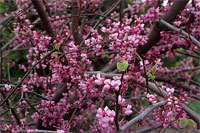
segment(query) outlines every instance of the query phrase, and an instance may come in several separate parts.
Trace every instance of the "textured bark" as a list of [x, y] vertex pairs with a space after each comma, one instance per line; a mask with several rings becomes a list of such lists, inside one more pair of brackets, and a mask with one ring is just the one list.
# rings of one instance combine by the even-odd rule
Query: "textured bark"
[[31, 0], [34, 7], [37, 11], [43, 25], [45, 30], [49, 36], [50, 36], [54, 38], [56, 37], [56, 34], [54, 32], [52, 27], [50, 23], [47, 15], [39, 0]]
[[72, 17], [73, 15], [72, 22], [72, 31], [74, 39], [76, 45], [80, 45], [80, 43], [81, 43], [83, 39], [80, 34], [78, 29], [79, 23], [80, 10], [78, 6], [76, 1], [73, 2], [72, 11]]

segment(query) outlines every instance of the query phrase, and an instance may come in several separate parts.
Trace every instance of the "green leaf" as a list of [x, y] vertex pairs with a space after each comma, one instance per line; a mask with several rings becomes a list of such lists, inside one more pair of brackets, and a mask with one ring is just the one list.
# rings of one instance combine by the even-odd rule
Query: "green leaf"
[[152, 72], [153, 75], [155, 73], [157, 68], [157, 64], [155, 64], [150, 71]]
[[148, 81], [149, 80], [154, 80], [155, 78], [156, 77], [149, 72], [147, 72]]
[[188, 119], [186, 118], [180, 118], [179, 121], [179, 127], [182, 128], [186, 127], [188, 123]]
[[59, 54], [63, 54], [61, 52], [55, 51], [57, 52], [53, 52], [52, 56], [54, 57]]
[[57, 43], [55, 46], [55, 49], [59, 51], [60, 49], [61, 43]]
[[18, 33], [22, 34], [26, 34], [26, 32], [25, 31], [21, 31]]
[[117, 63], [117, 69], [121, 71], [125, 71], [127, 68], [129, 64], [128, 63], [128, 62], [123, 59], [122, 58], [122, 63], [118, 62]]
[[192, 127], [193, 128], [197, 127], [196, 126], [195, 123], [192, 119], [188, 119], [187, 123], [188, 121], [188, 126]]

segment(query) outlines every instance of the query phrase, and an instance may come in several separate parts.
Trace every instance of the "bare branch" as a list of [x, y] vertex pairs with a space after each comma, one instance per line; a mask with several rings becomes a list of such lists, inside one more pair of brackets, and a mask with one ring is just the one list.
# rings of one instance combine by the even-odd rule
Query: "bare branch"
[[72, 31], [74, 39], [76, 45], [80, 45], [80, 43], [81, 43], [83, 39], [80, 34], [78, 29], [79, 23], [80, 14], [80, 10], [78, 6], [76, 1], [74, 1], [72, 7], [72, 17], [73, 15], [72, 22]]
[[164, 105], [166, 102], [167, 101], [163, 101], [159, 102], [155, 104], [149, 106], [146, 110], [136, 117], [134, 118], [119, 129], [122, 131], [126, 131], [127, 130], [133, 125], [138, 122], [143, 120], [145, 116], [146, 116], [150, 113], [155, 109], [159, 107]]
[[150, 127], [146, 127], [141, 129], [135, 132], [138, 133], [145, 133], [153, 130], [158, 128], [162, 127], [162, 124], [157, 124], [155, 125]]
[[108, 73], [104, 73], [100, 71], [92, 71], [94, 72], [87, 71], [86, 74], [93, 75], [97, 75], [98, 74], [102, 75], [107, 78], [112, 78], [113, 76], [117, 76], [121, 77], [122, 74], [116, 74]]
[[52, 27], [50, 23], [47, 15], [39, 0], [31, 0], [33, 5], [35, 6], [33, 7], [37, 10], [38, 14], [39, 15], [45, 30], [49, 36], [53, 37], [54, 39], [56, 36], [55, 32], [54, 32]]
[[[197, 113], [192, 110], [186, 105], [183, 103], [182, 104], [179, 100], [179, 103], [183, 109], [188, 115], [189, 116], [197, 123], [200, 124], [200, 117]], [[160, 95], [161, 95], [158, 88], [155, 86], [149, 86], [150, 89]], [[167, 95], [166, 91], [162, 90], [164, 92], [166, 92], [162, 94]]]
[[[57, 133], [57, 131], [53, 131], [43, 130], [33, 130], [34, 133]], [[11, 133], [27, 133], [27, 130], [23, 130], [21, 131], [14, 131]]]

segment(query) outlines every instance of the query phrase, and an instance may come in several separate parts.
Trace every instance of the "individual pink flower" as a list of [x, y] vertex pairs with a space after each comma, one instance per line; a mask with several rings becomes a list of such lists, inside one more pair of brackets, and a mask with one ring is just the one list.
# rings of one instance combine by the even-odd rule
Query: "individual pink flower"
[[118, 100], [119, 105], [123, 106], [125, 103], [125, 99], [122, 98], [120, 94]]
[[6, 91], [9, 92], [11, 89], [11, 85], [5, 84]]
[[107, 84], [103, 87], [103, 91], [107, 91], [111, 88], [110, 85]]
[[63, 130], [57, 130], [56, 133], [65, 133], [65, 131]]
[[174, 88], [166, 88], [166, 90], [170, 95], [174, 92]]
[[110, 79], [106, 79], [104, 82], [104, 84], [105, 84], [103, 88], [103, 92], [106, 91], [110, 90], [111, 86], [110, 83], [111, 85], [111, 80]]
[[119, 80], [112, 80], [111, 82], [112, 88], [113, 86], [115, 90], [118, 91], [119, 89], [119, 85], [120, 87], [121, 81]]
[[102, 76], [99, 74], [97, 74], [97, 80], [96, 78], [95, 83], [98, 85], [102, 85], [104, 80], [105, 79], [100, 77]]
[[28, 91], [27, 85], [22, 85], [22, 87], [20, 87], [20, 91], [23, 92], [24, 92]]
[[112, 80], [111, 83], [112, 86], [115, 87], [120, 85], [121, 83], [121, 81], [119, 80], [115, 80], [117, 81]]
[[128, 116], [132, 114], [132, 109], [131, 111], [132, 105], [128, 105], [127, 108], [124, 108], [124, 113]]

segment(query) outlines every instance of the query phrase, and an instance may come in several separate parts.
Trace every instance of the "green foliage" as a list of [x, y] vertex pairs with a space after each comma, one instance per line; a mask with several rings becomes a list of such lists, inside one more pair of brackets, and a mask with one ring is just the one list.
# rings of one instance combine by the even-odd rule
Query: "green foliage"
[[187, 126], [194, 128], [196, 127], [195, 123], [192, 119], [184, 118], [180, 118], [178, 121], [179, 127], [181, 128], [185, 128]]
[[0, 3], [0, 14], [3, 15], [3, 13], [8, 11], [8, 7], [5, 3], [1, 2]]
[[60, 49], [61, 43], [58, 43], [55, 45], [55, 49], [59, 51], [60, 51]]
[[167, 59], [169, 58], [164, 58], [163, 61], [164, 62], [163, 66], [170, 68], [174, 67], [178, 67], [180, 61], [184, 59], [186, 57], [182, 56], [178, 56], [178, 57]]
[[122, 58], [122, 63], [118, 62], [117, 63], [117, 69], [121, 71], [125, 71], [127, 68], [129, 64], [128, 63], [128, 62], [123, 59]]
[[58, 51], [54, 52], [53, 52], [52, 56], [54, 57], [60, 54], [61, 56], [62, 53]]
[[11, 0], [8, 0], [4, 2], [0, 2], [0, 15], [4, 15], [4, 13], [10, 14], [11, 12], [17, 9], [15, 1]]
[[147, 72], [148, 81], [149, 80], [154, 80], [155, 78], [156, 77], [149, 72]]
[[179, 122], [179, 127], [181, 128], [185, 128], [186, 127], [188, 123], [187, 118], [180, 118], [178, 124]]
[[200, 114], [200, 101], [199, 100], [195, 100], [188, 105], [191, 109], [199, 114]]
[[148, 81], [149, 80], [154, 80], [155, 78], [154, 73], [156, 72], [157, 66], [157, 62], [151, 69], [151, 70], [147, 72]]
[[126, 5], [130, 4], [134, 1], [132, 0], [126, 0], [125, 3], [126, 1]]
[[[8, 56], [8, 58], [10, 62], [15, 62], [15, 64], [22, 64], [26, 65], [25, 63], [27, 60], [26, 55], [27, 57], [27, 51], [17, 51], [10, 53]], [[20, 76], [21, 78], [24, 74], [24, 73], [21, 69], [20, 71], [17, 65], [15, 66], [10, 68], [11, 81], [17, 81]], [[4, 66], [5, 69], [4, 70], [8, 69], [7, 68], [5, 63]]]
[[192, 119], [188, 119], [188, 126], [193, 127], [191, 128], [195, 128], [196, 127], [195, 123]]

